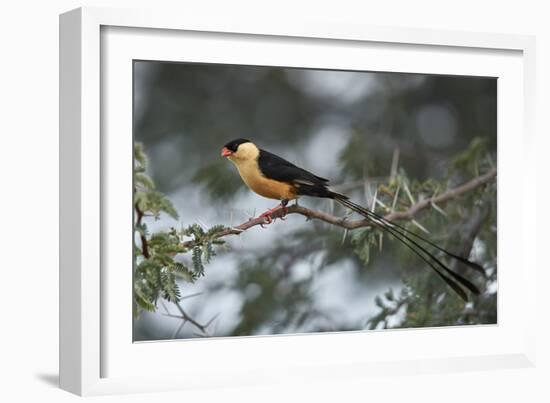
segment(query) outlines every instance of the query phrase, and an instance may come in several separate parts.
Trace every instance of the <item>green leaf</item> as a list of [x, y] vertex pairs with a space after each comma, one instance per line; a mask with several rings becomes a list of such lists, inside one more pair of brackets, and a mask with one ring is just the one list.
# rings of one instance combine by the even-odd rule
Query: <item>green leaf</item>
[[143, 145], [140, 143], [135, 142], [134, 147], [134, 158], [144, 170], [147, 166], [147, 158], [143, 150]]
[[365, 242], [362, 247], [358, 250], [356, 250], [356, 252], [361, 260], [363, 261], [366, 266], [369, 263], [370, 259], [370, 246], [368, 242]]
[[208, 229], [206, 236], [210, 237], [224, 230], [226, 226], [222, 225], [215, 225]]
[[175, 280], [175, 275], [167, 270], [163, 269], [160, 273], [161, 287], [163, 294], [163, 298], [169, 301], [173, 302], [177, 302], [181, 299], [179, 288]]
[[136, 184], [138, 184], [142, 185], [145, 189], [149, 190], [153, 190], [155, 187], [154, 183], [151, 178], [147, 175], [143, 173], [137, 173], [135, 174], [134, 179]]
[[179, 262], [175, 262], [174, 267], [175, 273], [178, 277], [187, 282], [192, 283], [196, 280], [196, 276], [194, 274], [188, 267], [183, 264]]
[[202, 252], [200, 247], [196, 245], [193, 249], [192, 256], [192, 260], [195, 272], [199, 276], [205, 275], [204, 274], [204, 266], [202, 260]]
[[170, 200], [166, 198], [163, 194], [157, 191], [152, 190], [144, 192], [140, 191], [136, 192], [134, 196], [134, 202], [142, 212], [152, 214], [157, 220], [159, 217], [161, 212], [165, 212], [174, 219], [178, 219], [178, 214]]
[[205, 234], [205, 232], [201, 226], [197, 224], [193, 224], [189, 226], [183, 231], [183, 235], [188, 236], [193, 236], [198, 239], [202, 238]]
[[202, 249], [202, 257], [204, 262], [208, 264], [211, 260], [212, 257], [215, 256], [215, 251], [213, 250], [212, 243], [207, 243]]
[[146, 296], [139, 287], [135, 287], [134, 292], [134, 299], [137, 305], [144, 310], [151, 312], [153, 312], [157, 309], [155, 303]]
[[354, 232], [352, 236], [351, 242], [354, 248], [354, 251], [360, 259], [366, 265], [369, 263], [371, 254], [371, 246], [376, 246], [378, 242], [377, 240], [376, 233], [372, 228], [367, 228]]
[[478, 163], [481, 159], [482, 154], [486, 153], [488, 144], [488, 138], [474, 137], [466, 150], [459, 154], [451, 161], [450, 166], [451, 170], [463, 170], [474, 176], [479, 175], [479, 167]]

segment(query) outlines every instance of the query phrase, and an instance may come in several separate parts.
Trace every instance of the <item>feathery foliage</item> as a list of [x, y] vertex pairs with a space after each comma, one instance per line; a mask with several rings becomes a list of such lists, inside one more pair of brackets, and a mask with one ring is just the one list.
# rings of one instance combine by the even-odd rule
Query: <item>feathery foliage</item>
[[[149, 216], [157, 221], [162, 213], [166, 214], [174, 219], [178, 219], [178, 213], [168, 198], [162, 193], [157, 191], [151, 178], [146, 174], [147, 166], [147, 158], [141, 145], [137, 143], [134, 148], [134, 201], [136, 216], [134, 230], [136, 234], [134, 247], [135, 255], [134, 282], [134, 315], [138, 315], [140, 310], [153, 312], [157, 310], [159, 297], [171, 302], [179, 302], [181, 298], [181, 293], [178, 281], [186, 283], [192, 283], [205, 274], [204, 264], [210, 262], [215, 255], [214, 245], [221, 245], [225, 242], [220, 239], [215, 239], [224, 226], [215, 226], [206, 230], [196, 223], [177, 231], [173, 226], [169, 231], [150, 233], [144, 218]], [[191, 259], [186, 258], [190, 253]]]

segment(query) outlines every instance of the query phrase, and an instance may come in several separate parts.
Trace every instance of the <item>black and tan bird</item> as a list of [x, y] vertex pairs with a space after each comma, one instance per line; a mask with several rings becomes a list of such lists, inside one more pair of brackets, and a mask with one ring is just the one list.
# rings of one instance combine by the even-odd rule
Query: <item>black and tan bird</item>
[[372, 221], [374, 225], [390, 234], [405, 245], [431, 267], [463, 300], [467, 301], [468, 297], [463, 287], [476, 295], [480, 293], [479, 289], [471, 282], [451, 269], [427, 249], [427, 245], [462, 263], [485, 276], [485, 272], [482, 266], [465, 258], [447, 251], [429, 240], [385, 218], [374, 212], [351, 201], [347, 196], [331, 191], [328, 187], [328, 180], [305, 170], [274, 154], [259, 148], [249, 140], [240, 138], [229, 142], [222, 148], [221, 155], [227, 158], [235, 164], [243, 181], [254, 192], [264, 197], [279, 200], [281, 204], [261, 215], [270, 224], [273, 213], [281, 208], [286, 215], [286, 207], [289, 201], [297, 199], [302, 196], [310, 196], [335, 200], [347, 208]]

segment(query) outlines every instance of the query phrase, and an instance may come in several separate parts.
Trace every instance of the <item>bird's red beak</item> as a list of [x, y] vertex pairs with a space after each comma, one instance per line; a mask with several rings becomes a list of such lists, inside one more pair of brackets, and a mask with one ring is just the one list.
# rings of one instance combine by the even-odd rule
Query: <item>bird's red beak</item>
[[221, 151], [221, 156], [224, 157], [230, 156], [230, 155], [234, 153], [227, 148], [228, 147], [223, 147]]

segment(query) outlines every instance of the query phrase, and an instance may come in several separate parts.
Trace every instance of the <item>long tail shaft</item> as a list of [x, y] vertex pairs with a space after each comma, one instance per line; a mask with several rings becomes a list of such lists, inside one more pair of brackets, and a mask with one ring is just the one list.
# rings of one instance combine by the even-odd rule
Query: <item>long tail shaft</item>
[[454, 272], [431, 252], [418, 242], [421, 241], [442, 252], [448, 256], [457, 260], [480, 273], [485, 277], [486, 275], [484, 270], [480, 265], [448, 251], [425, 238], [393, 222], [388, 220], [372, 211], [352, 202], [345, 196], [337, 193], [331, 192], [331, 197], [344, 206], [370, 220], [379, 228], [389, 233], [412, 251], [431, 267], [442, 280], [454, 290], [464, 301], [468, 301], [468, 297], [461, 285], [476, 295], [480, 293], [479, 289], [471, 282], [459, 274]]

